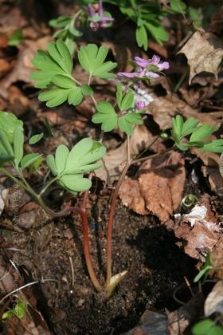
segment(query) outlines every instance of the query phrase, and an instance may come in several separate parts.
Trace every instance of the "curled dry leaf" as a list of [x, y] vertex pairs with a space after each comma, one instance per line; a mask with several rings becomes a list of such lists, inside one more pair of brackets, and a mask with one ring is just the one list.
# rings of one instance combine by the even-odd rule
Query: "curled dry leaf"
[[197, 205], [192, 209], [190, 213], [182, 216], [180, 222], [175, 230], [176, 237], [187, 242], [184, 248], [185, 252], [191, 257], [204, 261], [205, 259], [204, 255], [212, 251], [217, 244], [220, 236], [220, 233], [218, 225], [217, 218], [211, 210], [211, 205], [207, 202], [211, 200], [207, 197], [204, 198], [204, 203], [200, 205]]
[[202, 72], [208, 72], [213, 73], [217, 80], [219, 68], [223, 54], [223, 43], [220, 38], [215, 35], [211, 33], [207, 33], [202, 31], [196, 31], [190, 38], [183, 47], [178, 53], [184, 53], [187, 58], [190, 69], [189, 84], [191, 84], [193, 77]]
[[162, 222], [168, 220], [173, 213], [178, 208], [182, 198], [182, 193], [184, 188], [185, 174], [184, 161], [181, 154], [177, 152], [170, 152], [172, 153], [165, 154], [146, 161], [140, 168], [138, 172], [137, 180], [133, 180], [129, 178], [126, 178], [121, 187], [119, 194], [123, 204], [135, 211], [136, 213], [145, 215], [151, 212], [157, 216]]

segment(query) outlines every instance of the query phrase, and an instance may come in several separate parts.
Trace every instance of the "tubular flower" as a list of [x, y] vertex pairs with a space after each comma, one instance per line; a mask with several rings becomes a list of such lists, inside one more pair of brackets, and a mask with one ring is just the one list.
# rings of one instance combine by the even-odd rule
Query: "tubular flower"
[[102, 0], [100, 0], [96, 10], [96, 7], [91, 5], [88, 6], [90, 15], [89, 21], [90, 19], [90, 26], [92, 29], [92, 30], [96, 31], [100, 28], [105, 28], [109, 27], [114, 20], [114, 18], [112, 18], [108, 12], [104, 12], [102, 2]]
[[146, 106], [146, 102], [144, 100], [140, 100], [135, 103], [135, 107], [137, 110], [141, 110], [145, 108]]
[[165, 61], [161, 63], [160, 57], [156, 55], [154, 55], [151, 59], [147, 60], [139, 57], [135, 57], [133, 63], [136, 67], [136, 71], [130, 73], [128, 72], [118, 72], [117, 75], [119, 76], [123, 76], [129, 78], [140, 78], [151, 79], [158, 78], [160, 75], [159, 71], [160, 72], [169, 68], [169, 62]]

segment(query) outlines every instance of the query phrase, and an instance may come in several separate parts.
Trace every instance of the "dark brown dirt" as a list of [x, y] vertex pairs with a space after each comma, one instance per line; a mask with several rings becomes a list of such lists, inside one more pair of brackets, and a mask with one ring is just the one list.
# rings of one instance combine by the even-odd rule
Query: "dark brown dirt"
[[[38, 308], [48, 323], [53, 334], [59, 335], [84, 334], [104, 335], [109, 334], [121, 334], [135, 326], [146, 308], [156, 311], [174, 310], [179, 306], [173, 298], [173, 291], [184, 282], [184, 276], [191, 280], [195, 274], [195, 262], [184, 254], [176, 244], [176, 240], [172, 232], [168, 232], [166, 228], [157, 224], [152, 216], [138, 216], [118, 204], [116, 212], [113, 236], [113, 275], [127, 269], [128, 273], [111, 298], [107, 302], [103, 295], [95, 292], [89, 279], [85, 264], [82, 247], [82, 233], [79, 218], [70, 216], [58, 221], [52, 222], [41, 228], [35, 228], [23, 233], [8, 231], [1, 231], [2, 237], [2, 246], [11, 245], [17, 248], [20, 252], [10, 252], [10, 257], [23, 275], [26, 281], [52, 279], [33, 287], [33, 293], [38, 301]], [[101, 222], [97, 224], [92, 217], [89, 225], [93, 258], [103, 283], [105, 270], [106, 226], [107, 204], [109, 199], [105, 198], [101, 207]]]

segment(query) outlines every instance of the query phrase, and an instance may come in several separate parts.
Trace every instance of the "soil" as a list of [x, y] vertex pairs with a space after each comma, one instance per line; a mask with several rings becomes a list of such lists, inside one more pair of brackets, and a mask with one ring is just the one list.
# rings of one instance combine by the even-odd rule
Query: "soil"
[[[79, 218], [70, 216], [56, 222], [51, 222], [41, 228], [31, 229], [22, 233], [3, 231], [1, 244], [4, 249], [11, 244], [19, 251], [10, 253], [10, 259], [17, 264], [19, 271], [26, 274], [26, 281], [40, 280], [44, 282], [33, 288], [33, 293], [37, 299], [37, 307], [47, 321], [53, 334], [61, 335], [70, 334], [120, 334], [129, 330], [135, 326], [146, 309], [162, 312], [174, 310], [180, 306], [173, 298], [173, 291], [184, 282], [184, 277], [192, 280], [196, 272], [195, 267], [195, 261], [186, 255], [177, 245], [173, 232], [167, 231], [166, 227], [156, 223], [153, 216], [140, 216], [132, 213], [122, 205], [118, 204], [115, 217], [113, 236], [113, 275], [127, 269], [129, 271], [110, 299], [106, 301], [104, 295], [95, 292], [89, 279], [85, 265], [82, 246], [82, 233]], [[101, 212], [101, 220], [100, 224], [90, 219], [90, 232], [92, 252], [97, 270], [101, 277], [101, 282], [104, 282], [106, 237], [106, 224], [104, 218], [107, 214], [107, 204], [109, 199], [103, 199], [104, 203]], [[187, 297], [190, 299], [190, 292]]]

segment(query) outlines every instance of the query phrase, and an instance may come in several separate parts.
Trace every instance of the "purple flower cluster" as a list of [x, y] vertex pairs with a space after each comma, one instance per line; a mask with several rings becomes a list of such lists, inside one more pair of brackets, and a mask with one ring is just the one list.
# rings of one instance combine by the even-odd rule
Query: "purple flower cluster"
[[114, 20], [114, 18], [112, 18], [108, 12], [104, 12], [102, 2], [102, 0], [100, 0], [97, 7], [90, 5], [88, 6], [90, 15], [90, 26], [92, 29], [92, 30], [96, 31], [100, 28], [105, 28], [109, 27]]
[[166, 61], [162, 62], [161, 61], [160, 57], [156, 55], [154, 55], [151, 59], [147, 60], [139, 57], [135, 57], [133, 62], [136, 67], [136, 71], [134, 72], [118, 72], [117, 75], [129, 78], [142, 78], [151, 79], [158, 78], [160, 75], [159, 71], [160, 72], [169, 68], [169, 62]]

